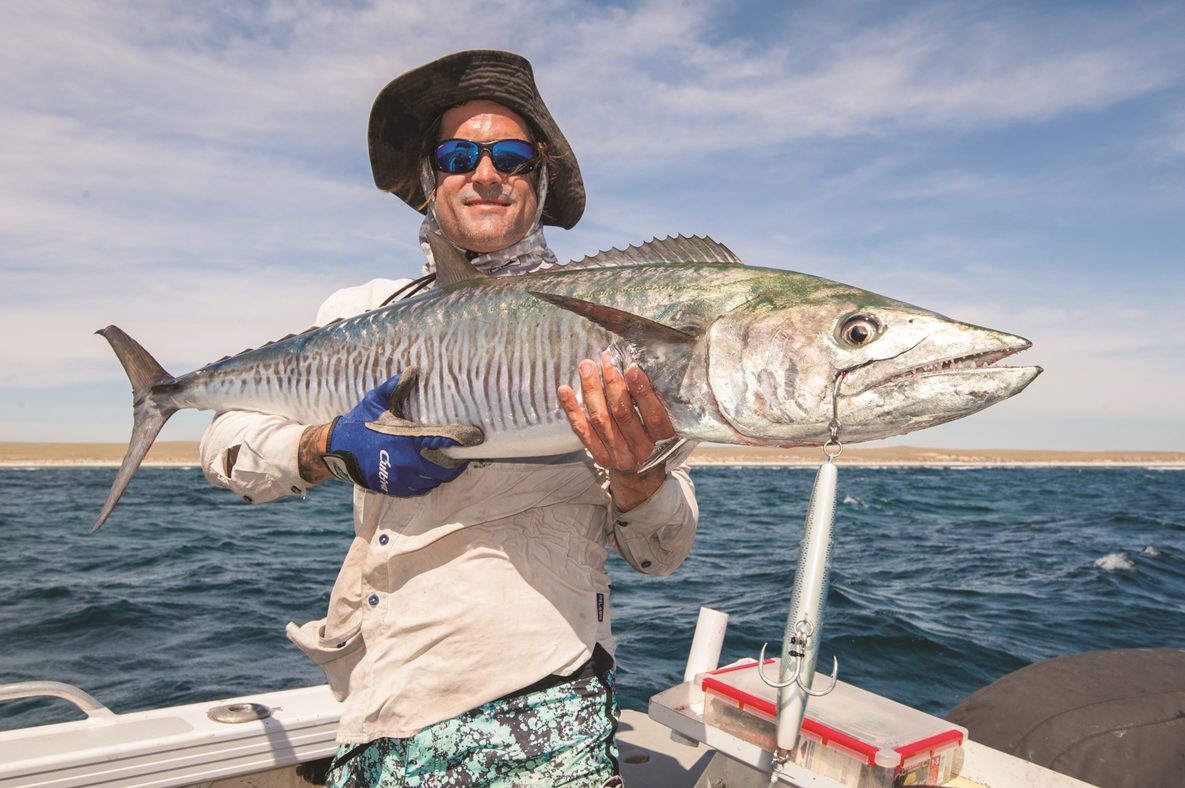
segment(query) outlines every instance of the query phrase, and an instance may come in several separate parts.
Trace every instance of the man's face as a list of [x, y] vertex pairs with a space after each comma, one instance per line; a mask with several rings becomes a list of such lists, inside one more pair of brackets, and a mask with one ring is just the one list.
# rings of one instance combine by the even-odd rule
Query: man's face
[[[444, 234], [465, 250], [483, 253], [504, 249], [522, 239], [532, 226], [537, 206], [533, 174], [513, 175], [498, 172], [488, 155], [483, 154], [475, 170], [468, 173], [450, 174], [437, 171], [436, 206], [437, 218]], [[530, 140], [526, 124], [516, 113], [494, 102], [477, 100], [446, 111], [442, 120], [440, 141], [451, 139], [490, 141], [506, 139]]]

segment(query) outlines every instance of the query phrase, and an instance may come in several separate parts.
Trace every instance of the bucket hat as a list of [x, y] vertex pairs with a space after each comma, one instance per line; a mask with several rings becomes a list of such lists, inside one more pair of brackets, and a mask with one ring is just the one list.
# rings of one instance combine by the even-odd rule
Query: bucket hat
[[541, 222], [570, 230], [579, 220], [585, 207], [585, 193], [579, 167], [571, 148], [541, 98], [528, 60], [516, 54], [492, 49], [457, 52], [407, 72], [390, 82], [378, 95], [371, 111], [368, 133], [369, 153], [375, 182], [379, 189], [390, 191], [424, 214], [427, 199], [417, 177], [403, 180], [410, 167], [417, 173], [424, 140], [441, 114], [449, 108], [477, 99], [491, 100], [514, 111], [527, 121], [538, 141], [547, 142], [549, 183]]

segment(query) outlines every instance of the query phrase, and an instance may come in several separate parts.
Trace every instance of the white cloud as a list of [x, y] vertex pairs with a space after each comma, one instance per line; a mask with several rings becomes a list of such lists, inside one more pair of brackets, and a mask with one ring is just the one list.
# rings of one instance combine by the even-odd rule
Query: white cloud
[[[1175, 95], [1182, 78], [1179, 7], [1051, 9], [997, 4], [797, 5], [785, 13], [752, 14], [769, 29], [745, 29], [746, 10], [716, 3], [642, 2], [626, 8], [534, 0], [421, 4], [101, 2], [46, 0], [0, 7], [0, 330], [30, 338], [0, 349], [0, 386], [56, 385], [119, 379], [122, 373], [93, 329], [115, 321], [176, 372], [303, 326], [322, 297], [339, 284], [418, 271], [417, 216], [372, 188], [364, 144], [369, 103], [390, 77], [448, 52], [472, 47], [513, 48], [532, 58], [542, 91], [580, 155], [590, 189], [589, 214], [575, 233], [550, 233], [562, 257], [673, 232], [712, 234], [752, 262], [818, 272], [1018, 333], [1034, 330], [1052, 369], [1082, 368], [1107, 354], [1126, 377], [1145, 374], [1165, 357], [1134, 329], [1077, 331], [1058, 328], [1100, 311], [1114, 282], [1076, 267], [1075, 309], [1055, 283], [1013, 284], [1036, 255], [1024, 246], [1051, 247], [1050, 225], [1080, 226], [1105, 213], [1148, 214], [1139, 182], [1123, 196], [1098, 179], [1131, 163], [1108, 159], [1093, 169], [1000, 172], [989, 163], [949, 153], [953, 141], [994, 129], [1017, 130], [1098, 113], [1161, 92], [1174, 125], [1148, 131], [1158, 150], [1185, 152]], [[1002, 230], [969, 225], [977, 212], [989, 223], [1033, 216], [1032, 226]], [[1156, 316], [1124, 293], [1125, 327]], [[1181, 202], [1180, 188], [1168, 185], [1155, 198], [1162, 211]], [[762, 143], [769, 143], [769, 170], [753, 167]], [[1159, 289], [1180, 305], [1179, 277]], [[951, 159], [928, 164], [932, 144]]]
[[[764, 136], [773, 141], [886, 134], [903, 129], [972, 129], [1018, 122], [1038, 122], [1070, 112], [1096, 110], [1179, 82], [1182, 70], [1172, 30], [1157, 29], [1159, 18], [1152, 13], [1070, 14], [1057, 21], [1028, 14], [1014, 20], [983, 5], [980, 19], [964, 11], [964, 6], [931, 4], [863, 28], [812, 30], [832, 37], [817, 42], [800, 38], [779, 48], [759, 49], [731, 39], [716, 47], [703, 46], [705, 15], [687, 14], [682, 24], [645, 29], [651, 44], [638, 47], [636, 26], [629, 23], [626, 35], [604, 35], [607, 48], [576, 46], [563, 52], [582, 88], [577, 128], [589, 130], [580, 144], [599, 153], [640, 148], [647, 159], [664, 161], [692, 150], [717, 150], [734, 146], [738, 140]], [[656, 49], [681, 66], [676, 70], [651, 66]], [[639, 111], [622, 112], [623, 97]]]

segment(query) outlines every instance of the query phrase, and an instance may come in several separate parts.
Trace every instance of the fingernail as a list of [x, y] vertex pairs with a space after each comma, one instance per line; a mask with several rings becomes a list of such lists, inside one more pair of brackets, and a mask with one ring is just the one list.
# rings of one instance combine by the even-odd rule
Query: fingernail
[[579, 363], [579, 372], [582, 378], [591, 378], [595, 370], [595, 367], [591, 361], [586, 360]]

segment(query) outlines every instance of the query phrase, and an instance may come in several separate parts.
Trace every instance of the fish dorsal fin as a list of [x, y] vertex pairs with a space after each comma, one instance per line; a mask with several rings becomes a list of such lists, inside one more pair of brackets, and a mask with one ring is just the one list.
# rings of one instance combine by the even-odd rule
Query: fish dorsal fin
[[465, 258], [464, 254], [442, 236], [433, 232], [428, 232], [427, 237], [433, 256], [436, 268], [436, 284], [441, 287], [472, 279], [488, 278], [488, 276], [479, 271]]
[[618, 335], [631, 342], [648, 343], [658, 342], [676, 344], [694, 343], [697, 339], [694, 335], [650, 320], [646, 318], [606, 306], [569, 297], [534, 291], [527, 291], [535, 297], [575, 313]]
[[742, 264], [740, 259], [725, 246], [707, 237], [691, 237], [677, 236], [652, 240], [637, 246], [629, 246], [625, 251], [614, 248], [567, 264], [564, 269], [601, 268], [660, 263], [705, 263]]

